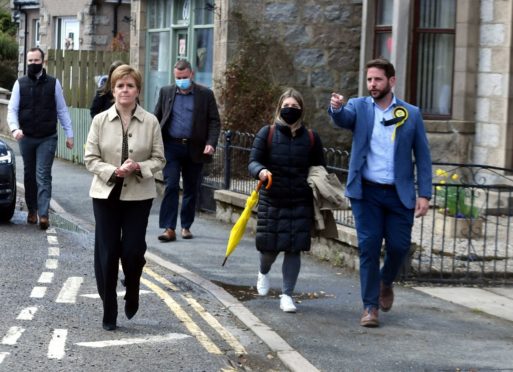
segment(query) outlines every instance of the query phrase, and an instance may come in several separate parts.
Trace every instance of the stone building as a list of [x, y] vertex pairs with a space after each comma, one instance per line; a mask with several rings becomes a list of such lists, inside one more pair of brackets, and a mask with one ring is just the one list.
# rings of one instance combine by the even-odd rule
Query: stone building
[[[434, 160], [486, 164], [513, 168], [513, 107], [511, 81], [513, 65], [512, 40], [513, 2], [509, 0], [337, 0], [134, 0], [130, 1], [84, 0], [40, 0], [39, 14], [41, 45], [48, 48], [63, 47], [56, 33], [59, 17], [72, 16], [80, 23], [78, 46], [85, 48], [106, 48], [111, 39], [113, 8], [119, 5], [118, 26], [130, 41], [130, 62], [145, 74], [143, 104], [151, 110], [161, 86], [172, 82], [172, 65], [177, 58], [187, 58], [192, 62], [198, 82], [215, 88], [217, 94], [224, 81], [226, 68], [245, 50], [250, 50], [256, 62], [268, 67], [265, 78], [280, 86], [293, 86], [305, 95], [309, 123], [320, 132], [325, 143], [332, 145], [347, 146], [349, 133], [331, 128], [325, 112], [331, 91], [339, 91], [347, 97], [366, 94], [364, 68], [366, 61], [377, 56], [387, 57], [395, 64], [397, 71], [396, 95], [422, 108]], [[37, 17], [31, 14], [27, 5], [28, 18], [32, 23]]]
[[44, 51], [50, 49], [79, 50], [128, 50], [130, 43], [130, 0], [11, 0], [11, 6], [13, 17], [19, 24], [20, 65], [19, 70], [22, 74], [25, 67], [24, 63], [26, 50], [39, 45]]

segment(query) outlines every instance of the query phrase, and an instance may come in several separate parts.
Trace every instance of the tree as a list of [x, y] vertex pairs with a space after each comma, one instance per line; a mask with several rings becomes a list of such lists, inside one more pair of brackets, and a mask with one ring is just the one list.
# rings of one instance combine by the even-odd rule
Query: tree
[[13, 85], [17, 78], [18, 50], [18, 44], [16, 40], [17, 26], [12, 20], [10, 14], [7, 10], [0, 8], [0, 87], [1, 87], [11, 90]]

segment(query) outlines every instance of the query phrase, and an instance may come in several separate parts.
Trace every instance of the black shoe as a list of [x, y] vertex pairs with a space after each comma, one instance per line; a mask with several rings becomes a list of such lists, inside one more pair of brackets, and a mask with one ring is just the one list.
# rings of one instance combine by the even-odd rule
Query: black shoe
[[131, 319], [137, 313], [138, 309], [138, 300], [126, 300], [125, 305], [125, 313], [128, 319]]
[[102, 324], [103, 329], [107, 331], [113, 331], [117, 329], [116, 323], [104, 322]]

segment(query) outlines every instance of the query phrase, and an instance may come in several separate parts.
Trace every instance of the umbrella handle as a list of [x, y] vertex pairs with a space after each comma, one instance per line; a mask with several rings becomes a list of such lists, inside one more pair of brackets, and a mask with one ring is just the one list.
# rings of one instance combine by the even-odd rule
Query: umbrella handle
[[[271, 187], [272, 183], [272, 176], [270, 175], [268, 175], [267, 184], [265, 188], [265, 189], [269, 189]], [[260, 180], [259, 181], [257, 185], [256, 190], [258, 192], [262, 186], [264, 181]]]

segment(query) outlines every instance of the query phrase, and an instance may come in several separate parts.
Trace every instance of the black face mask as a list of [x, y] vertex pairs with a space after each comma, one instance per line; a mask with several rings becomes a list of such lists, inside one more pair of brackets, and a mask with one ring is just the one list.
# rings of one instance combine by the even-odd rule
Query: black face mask
[[32, 63], [27, 66], [27, 69], [28, 75], [35, 76], [42, 71], [43, 64], [38, 64]]
[[294, 107], [285, 107], [280, 110], [280, 115], [283, 120], [288, 124], [291, 125], [297, 122], [300, 118], [302, 114], [302, 110]]

